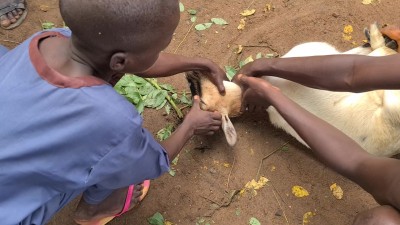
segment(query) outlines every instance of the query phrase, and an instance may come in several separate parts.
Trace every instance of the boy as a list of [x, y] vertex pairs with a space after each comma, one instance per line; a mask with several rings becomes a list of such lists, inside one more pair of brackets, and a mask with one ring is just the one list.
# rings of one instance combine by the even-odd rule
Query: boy
[[[283, 95], [280, 90], [257, 76], [272, 75], [291, 80], [311, 87], [339, 91], [349, 91], [358, 92], [379, 89], [400, 89], [400, 54], [382, 57], [373, 57], [353, 55], [322, 56], [298, 58], [274, 59], [259, 59], [246, 66], [238, 73], [256, 77], [248, 77], [240, 75], [235, 77], [236, 82], [245, 87], [244, 100], [248, 102], [252, 108], [256, 104], [263, 107], [273, 105], [282, 116], [295, 130], [321, 160], [334, 170], [358, 184], [372, 195], [381, 206], [369, 210], [358, 214], [353, 224], [358, 225], [400, 225], [400, 194], [399, 190], [400, 182], [400, 161], [392, 158], [377, 157], [369, 154], [365, 151], [354, 141], [332, 126], [311, 114]], [[381, 31], [394, 40], [400, 40], [400, 28], [388, 27]], [[249, 106], [246, 102], [243, 106]]]
[[74, 218], [80, 224], [104, 224], [131, 208], [144, 197], [149, 181], [133, 186], [147, 179], [153, 179], [168, 171], [169, 164], [193, 135], [212, 134], [221, 126], [221, 115], [216, 112], [205, 112], [200, 110], [198, 97], [194, 98], [194, 105], [183, 122], [171, 136], [160, 145], [142, 125], [142, 119], [132, 105], [114, 91], [108, 83], [126, 73], [133, 73], [145, 77], [161, 77], [191, 70], [203, 70], [209, 72], [210, 78], [219, 88], [220, 92], [225, 91], [221, 81], [226, 77], [224, 71], [208, 59], [190, 58], [160, 52], [168, 46], [179, 20], [179, 0], [100, 0], [96, 1], [60, 0], [61, 15], [71, 30], [59, 29], [38, 33], [14, 49], [0, 56], [0, 122], [0, 220], [2, 225], [29, 224], [44, 224], [59, 210], [79, 194], [83, 193]]

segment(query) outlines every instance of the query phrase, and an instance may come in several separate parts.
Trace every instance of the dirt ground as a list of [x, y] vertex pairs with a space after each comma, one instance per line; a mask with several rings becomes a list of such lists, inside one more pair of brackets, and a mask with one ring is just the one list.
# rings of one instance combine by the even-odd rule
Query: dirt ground
[[[303, 224], [303, 215], [307, 212], [316, 213], [307, 224], [330, 225], [341, 225], [350, 224], [357, 213], [377, 205], [370, 195], [353, 183], [332, 171], [318, 161], [309, 150], [280, 130], [273, 128], [268, 121], [266, 113], [246, 115], [233, 121], [239, 136], [238, 144], [232, 149], [228, 147], [221, 132], [212, 137], [195, 137], [186, 145], [179, 158], [177, 165], [172, 167], [177, 171], [175, 177], [167, 174], [152, 182], [150, 192], [139, 208], [113, 221], [110, 225], [135, 224], [147, 224], [147, 218], [159, 211], [170, 223], [182, 225], [197, 224], [201, 225], [212, 224], [224, 225], [233, 224], [249, 224], [250, 218], [255, 217], [263, 224]], [[221, 66], [237, 64], [237, 61], [257, 52], [283, 54], [299, 43], [311, 41], [324, 41], [332, 44], [341, 50], [347, 50], [362, 42], [364, 38], [362, 29], [372, 22], [377, 21], [381, 23], [400, 24], [398, 7], [400, 0], [385, 0], [369, 5], [363, 5], [360, 0], [232, 0], [228, 1], [216, 0], [182, 0], [185, 8], [197, 10], [197, 23], [207, 22], [214, 17], [221, 17], [230, 23], [226, 26], [213, 25], [209, 30], [199, 31], [193, 29], [189, 14], [185, 12], [181, 13], [181, 20], [173, 40], [166, 51], [191, 56], [199, 56], [211, 58]], [[32, 34], [40, 30], [41, 21], [50, 21], [62, 26], [57, 0], [28, 0], [30, 13], [23, 25], [12, 31], [0, 30], [0, 44], [12, 48]], [[254, 197], [251, 193], [238, 194], [229, 201], [229, 195], [234, 190], [241, 190], [247, 182], [257, 178], [258, 172], [270, 180]], [[167, 122], [176, 121], [173, 117], [163, 117], [160, 112], [148, 110], [144, 114], [146, 127], [154, 133], [165, 126]], [[74, 224], [70, 217], [77, 202], [74, 201], [57, 215], [50, 223], [51, 225]], [[163, 82], [170, 83], [182, 90], [188, 90], [185, 78], [181, 74], [174, 77], [163, 79]], [[239, 13], [245, 9], [256, 9], [255, 15], [248, 17], [244, 31], [237, 30], [241, 17]], [[298, 198], [291, 194], [291, 188], [295, 185], [299, 185], [307, 189], [310, 195], [303, 198]], [[340, 185], [344, 192], [344, 199], [336, 200], [331, 193], [329, 187], [334, 183]], [[343, 28], [347, 25], [353, 25], [352, 41], [343, 40]], [[239, 44], [245, 46], [240, 56], [234, 52]], [[264, 12], [265, 4], [271, 4], [272, 10]], [[49, 6], [49, 10], [45, 12], [39, 9], [43, 5]], [[278, 151], [260, 163], [263, 158], [278, 149]]]

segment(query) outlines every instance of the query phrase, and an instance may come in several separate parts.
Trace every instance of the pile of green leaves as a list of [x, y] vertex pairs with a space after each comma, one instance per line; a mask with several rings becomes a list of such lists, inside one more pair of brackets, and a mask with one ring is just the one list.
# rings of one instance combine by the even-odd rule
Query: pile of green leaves
[[184, 118], [181, 109], [177, 107], [176, 102], [187, 106], [191, 106], [191, 100], [187, 97], [185, 91], [179, 98], [178, 94], [173, 86], [169, 84], [158, 84], [156, 79], [143, 78], [133, 75], [127, 74], [115, 85], [114, 89], [119, 93], [127, 98], [127, 100], [134, 104], [138, 112], [142, 114], [145, 108], [150, 108], [158, 110], [164, 108], [167, 114], [169, 115], [172, 107], [175, 110], [179, 118]]

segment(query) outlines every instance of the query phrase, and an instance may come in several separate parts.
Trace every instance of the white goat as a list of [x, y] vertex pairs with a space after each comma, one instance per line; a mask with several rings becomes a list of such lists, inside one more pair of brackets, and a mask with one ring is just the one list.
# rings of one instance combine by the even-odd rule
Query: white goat
[[[263, 77], [273, 85], [279, 88], [287, 96], [310, 112], [331, 124], [346, 134], [358, 143], [367, 151], [372, 154], [382, 156], [391, 156], [400, 153], [400, 91], [394, 90], [380, 90], [361, 93], [336, 92], [320, 90], [311, 88], [283, 79], [275, 77]], [[295, 57], [340, 54], [357, 54], [373, 56], [380, 56], [396, 54], [397, 52], [385, 46], [385, 41], [376, 24], [370, 26], [370, 41], [371, 47], [359, 47], [346, 52], [339, 52], [335, 47], [323, 42], [313, 42], [301, 44], [293, 48], [286, 54], [282, 57]], [[219, 111], [224, 115], [224, 119], [230, 116], [239, 116], [241, 90], [230, 82], [224, 82], [227, 92], [222, 101], [214, 85], [203, 76], [200, 76], [200, 95], [203, 102], [202, 108], [206, 110], [210, 109]], [[272, 105], [267, 109], [271, 123], [277, 127], [281, 128], [305, 145], [305, 143], [294, 130], [281, 116]], [[236, 132], [235, 135], [226, 135], [229, 144], [232, 145], [236, 142]], [[235, 130], [229, 120], [228, 127], [224, 130]], [[226, 107], [234, 103], [236, 107]]]

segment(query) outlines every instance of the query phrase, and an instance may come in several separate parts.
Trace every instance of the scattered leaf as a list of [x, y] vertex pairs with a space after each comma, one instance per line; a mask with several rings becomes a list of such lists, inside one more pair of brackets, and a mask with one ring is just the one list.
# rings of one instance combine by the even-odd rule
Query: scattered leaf
[[267, 12], [272, 10], [273, 8], [271, 4], [266, 4], [264, 8], [264, 12], [267, 13]]
[[205, 30], [211, 27], [212, 23], [204, 23], [200, 24], [197, 24], [195, 27], [196, 30], [200, 31]]
[[189, 9], [188, 12], [190, 15], [196, 15], [197, 13], [197, 11], [193, 9]]
[[238, 54], [242, 53], [243, 49], [243, 46], [242, 45], [238, 45], [238, 50], [237, 48], [236, 54]]
[[167, 124], [165, 128], [163, 128], [157, 132], [157, 136], [160, 141], [164, 141], [165, 140], [171, 135], [174, 128], [173, 124]]
[[256, 55], [256, 59], [258, 59], [262, 58], [262, 53], [261, 52]]
[[240, 216], [241, 212], [240, 209], [236, 209], [235, 212], [236, 216]]
[[257, 219], [253, 217], [251, 219], [250, 217], [249, 224], [250, 225], [261, 225], [261, 224], [258, 219]]
[[330, 190], [331, 190], [334, 197], [339, 200], [343, 198], [343, 191], [341, 187], [335, 183], [330, 186]]
[[40, 5], [39, 8], [41, 11], [46, 12], [51, 8], [47, 5]]
[[239, 30], [244, 30], [246, 23], [245, 19], [243, 18], [242, 18], [239, 23], [238, 27], [236, 28]]
[[44, 22], [40, 25], [42, 25], [42, 29], [45, 30], [47, 30], [55, 28], [55, 24], [51, 22]]
[[362, 4], [367, 5], [372, 3], [376, 1], [374, 0], [362, 0]]
[[161, 213], [158, 212], [156, 213], [151, 217], [147, 219], [148, 223], [152, 225], [164, 225], [164, 218]]
[[172, 162], [172, 164], [176, 166], [179, 160], [179, 155], [176, 157], [175, 158]]
[[197, 21], [197, 17], [196, 16], [192, 16], [190, 20], [191, 20], [192, 24], [193, 23]]
[[173, 178], [176, 174], [176, 171], [174, 169], [170, 169], [169, 172], [169, 173]]
[[179, 4], [180, 12], [184, 12], [185, 10], [184, 4], [181, 2], [179, 2]]
[[303, 216], [303, 225], [307, 224], [309, 223], [311, 218], [316, 215], [314, 212], [306, 212]]
[[234, 68], [230, 66], [225, 66], [226, 74], [229, 80], [231, 81], [237, 72], [238, 71]]
[[250, 16], [254, 14], [256, 11], [257, 10], [253, 9], [250, 10], [247, 9], [240, 13], [241, 15], [247, 17], [245, 16]]
[[300, 186], [293, 186], [292, 189], [292, 194], [299, 198], [304, 197], [309, 195], [308, 191], [302, 187]]
[[219, 25], [226, 25], [229, 23], [224, 20], [225, 19], [219, 18], [212, 18], [211, 21], [216, 24]]

